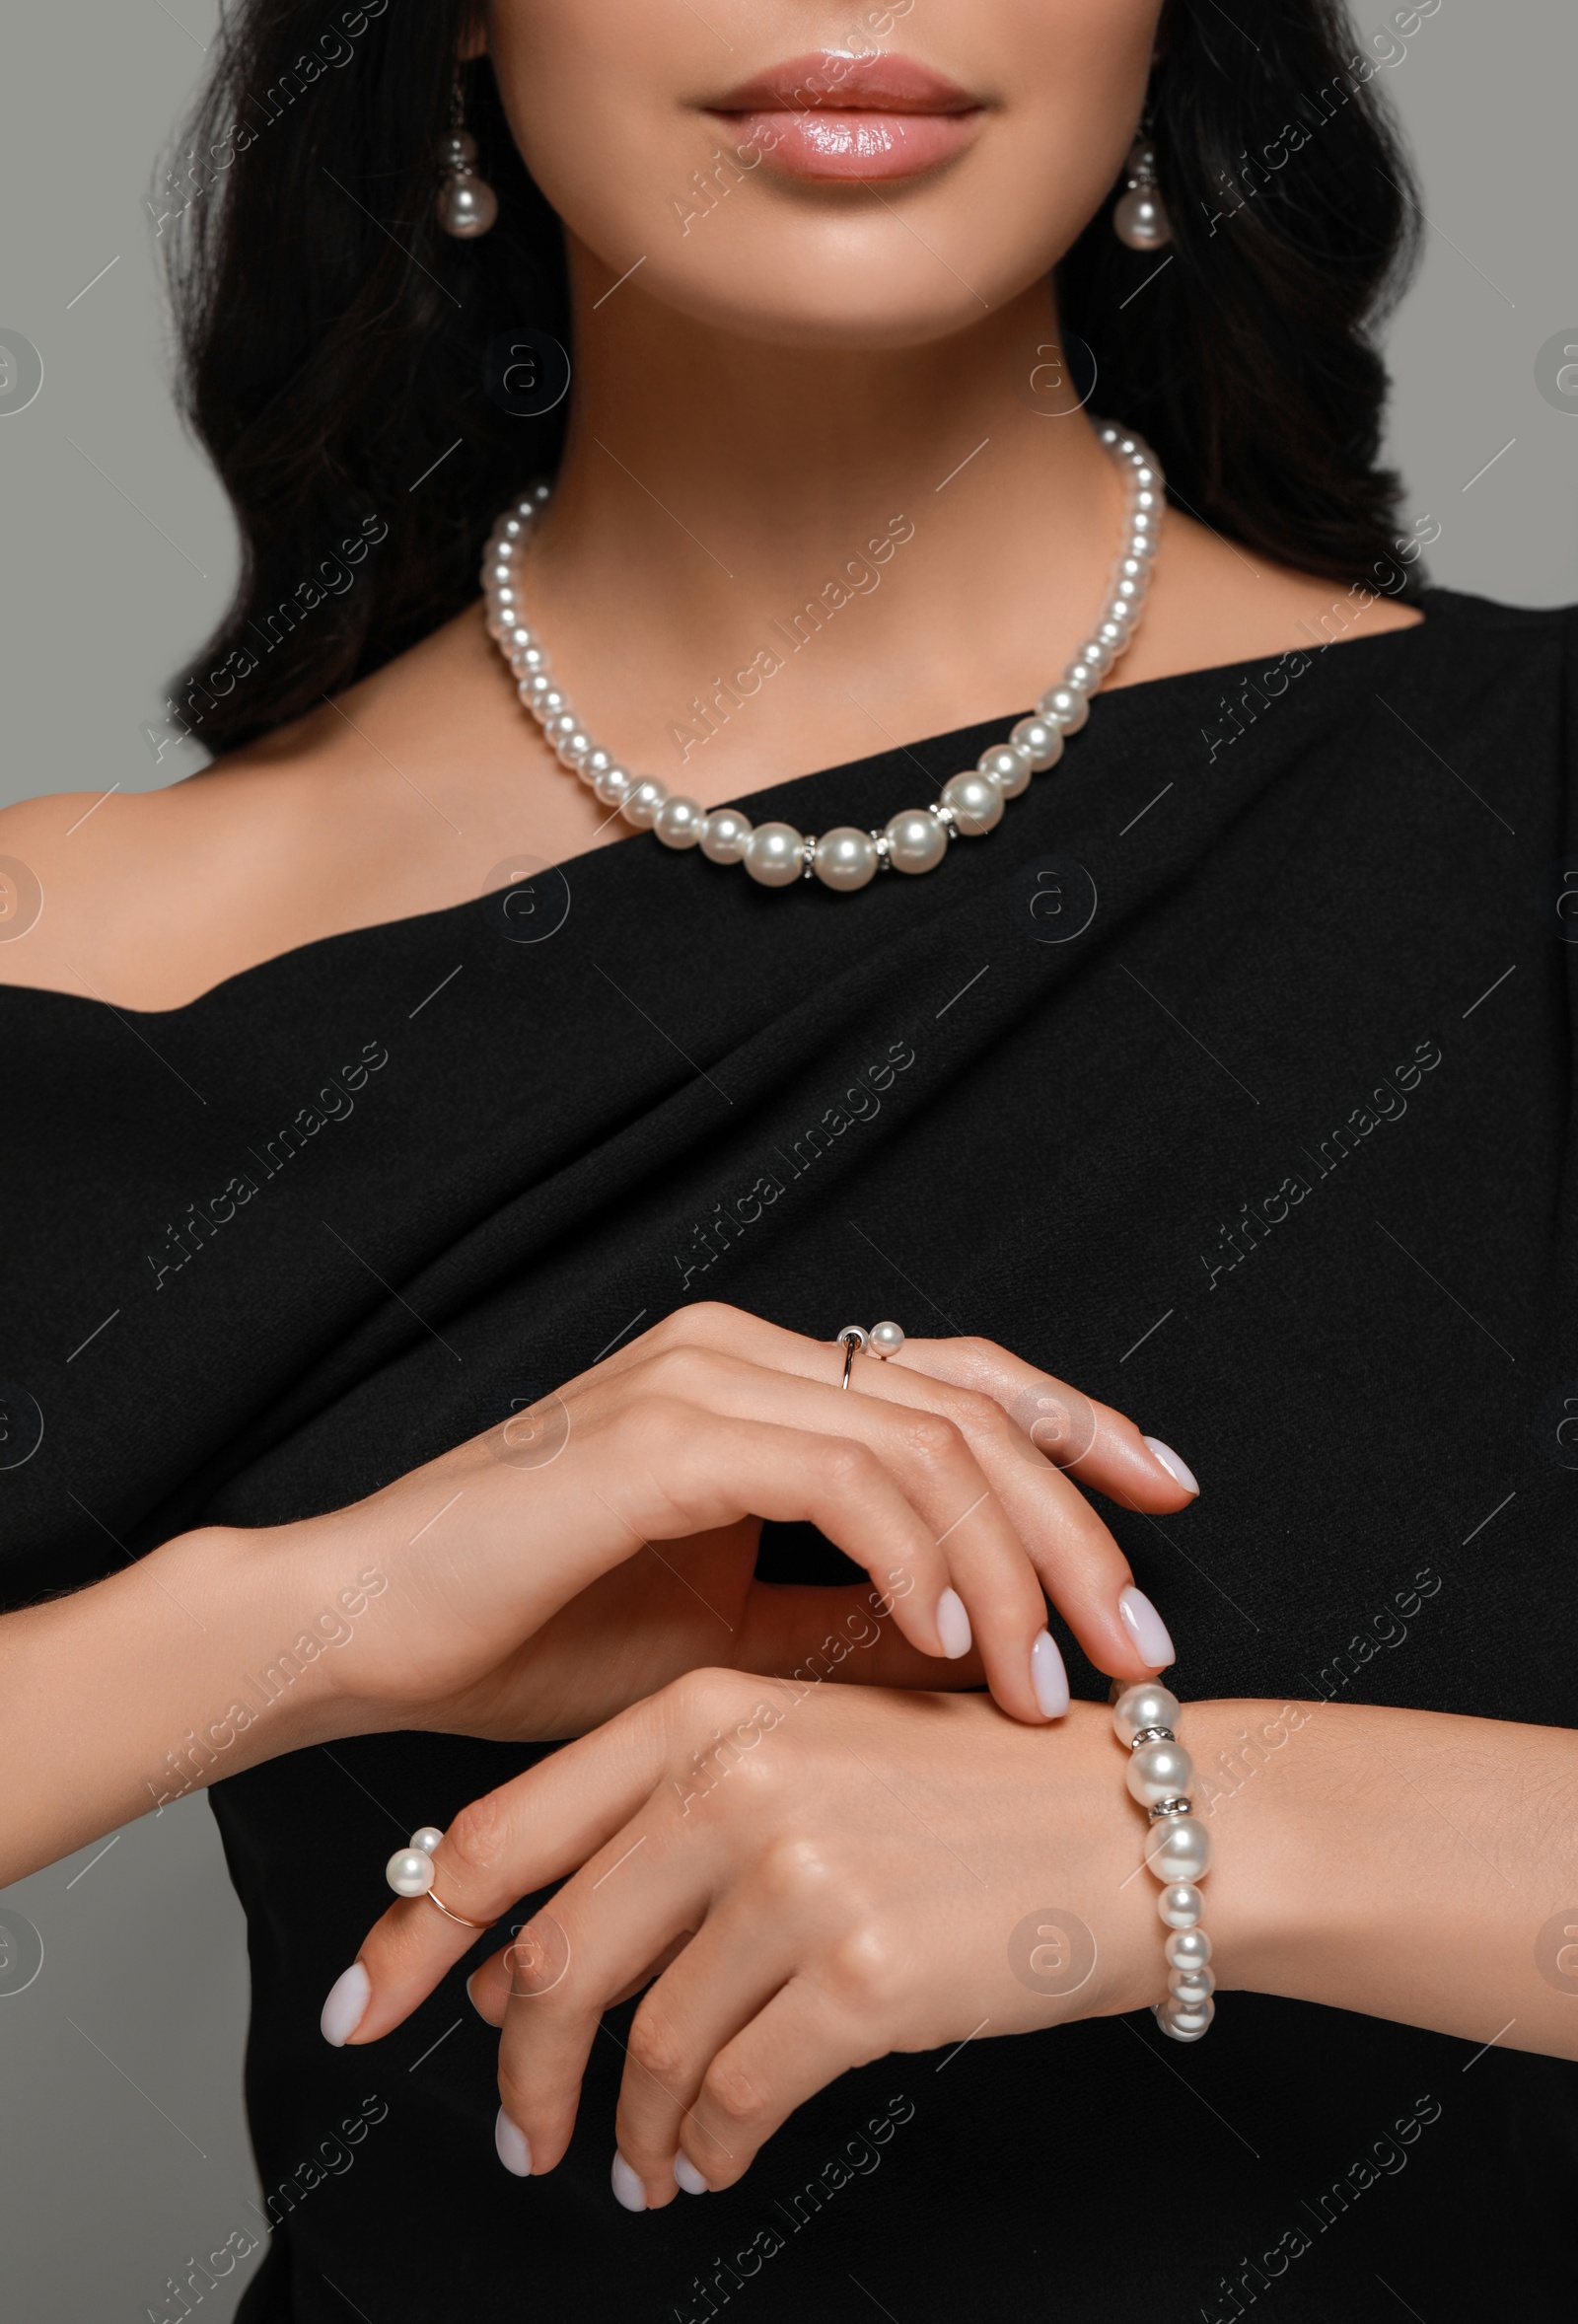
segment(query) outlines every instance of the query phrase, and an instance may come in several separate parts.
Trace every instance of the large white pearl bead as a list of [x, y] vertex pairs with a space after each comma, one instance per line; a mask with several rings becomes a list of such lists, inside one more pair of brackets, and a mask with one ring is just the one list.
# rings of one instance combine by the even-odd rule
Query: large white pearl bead
[[948, 845], [946, 829], [928, 809], [911, 809], [898, 812], [886, 827], [892, 869], [908, 874], [919, 874], [929, 871], [942, 861]]
[[1001, 821], [1005, 806], [1003, 794], [995, 782], [974, 769], [953, 775], [942, 788], [941, 803], [953, 810], [959, 830], [966, 836], [985, 835]]
[[650, 829], [669, 795], [666, 785], [656, 778], [648, 776], [638, 781], [627, 794], [621, 808], [623, 819], [637, 829]]
[[1210, 1836], [1205, 1824], [1193, 1816], [1164, 1818], [1155, 1828], [1155, 1842], [1147, 1856], [1148, 1865], [1154, 1876], [1165, 1883], [1196, 1884], [1208, 1869], [1211, 1852]]
[[1179, 1743], [1158, 1741], [1137, 1747], [1132, 1753], [1126, 1772], [1126, 1784], [1132, 1796], [1145, 1807], [1156, 1806], [1166, 1799], [1186, 1795], [1193, 1771], [1193, 1762], [1188, 1752]]
[[816, 876], [831, 890], [850, 892], [863, 888], [875, 875], [879, 861], [875, 843], [868, 833], [855, 827], [838, 827], [819, 836], [813, 855], [813, 865]]
[[882, 1321], [873, 1326], [869, 1335], [871, 1350], [880, 1357], [887, 1358], [894, 1356], [901, 1349], [905, 1339], [903, 1331], [893, 1321]]
[[696, 845], [700, 839], [705, 813], [697, 802], [682, 796], [669, 796], [655, 815], [652, 827], [659, 840], [672, 849], [684, 849]]
[[702, 852], [708, 859], [718, 863], [736, 863], [744, 856], [753, 831], [751, 820], [734, 808], [721, 808], [711, 812], [704, 820], [700, 842]]
[[1208, 1965], [1212, 1956], [1211, 1938], [1202, 1927], [1174, 1930], [1165, 1940], [1164, 1953], [1170, 1969], [1184, 1970], [1202, 1970]]
[[409, 1898], [420, 1897], [434, 1885], [435, 1871], [431, 1856], [420, 1849], [408, 1848], [394, 1853], [389, 1860], [386, 1869], [388, 1884], [398, 1895]]
[[1018, 797], [1029, 787], [1033, 769], [1031, 754], [1020, 745], [1011, 743], [994, 747], [982, 753], [977, 762], [977, 771], [996, 784], [1005, 799]]
[[1133, 250], [1147, 253], [1162, 247], [1171, 240], [1171, 229], [1162, 205], [1153, 191], [1137, 188], [1124, 193], [1115, 205], [1112, 215], [1113, 227], [1120, 241]]
[[634, 777], [619, 764], [611, 764], [595, 779], [593, 786], [594, 794], [603, 805], [611, 809], [620, 809], [634, 786]]
[[1034, 715], [1020, 720], [1012, 729], [1011, 742], [1029, 753], [1031, 765], [1035, 771], [1043, 771], [1054, 765], [1063, 754], [1063, 730], [1052, 721]]
[[425, 1826], [412, 1833], [409, 1844], [411, 1849], [420, 1851], [430, 1856], [435, 1852], [444, 1836], [439, 1827]]
[[754, 828], [745, 848], [744, 861], [748, 874], [758, 883], [771, 888], [786, 887], [802, 875], [804, 868], [804, 837], [799, 831], [783, 822], [770, 822]]
[[1203, 1908], [1203, 1900], [1198, 1889], [1188, 1883], [1172, 1883], [1159, 1892], [1157, 1903], [1158, 1915], [1165, 1925], [1174, 1929], [1191, 1928], [1198, 1924]]
[[1181, 1708], [1177, 1696], [1157, 1681], [1145, 1681], [1126, 1687], [1112, 1707], [1111, 1715], [1114, 1731], [1121, 1742], [1131, 1744], [1135, 1735], [1148, 1728], [1163, 1727], [1176, 1730]]
[[1055, 723], [1065, 735], [1080, 731], [1089, 716], [1089, 701], [1083, 692], [1065, 684], [1060, 684], [1045, 691], [1039, 699], [1038, 708], [1044, 719]]

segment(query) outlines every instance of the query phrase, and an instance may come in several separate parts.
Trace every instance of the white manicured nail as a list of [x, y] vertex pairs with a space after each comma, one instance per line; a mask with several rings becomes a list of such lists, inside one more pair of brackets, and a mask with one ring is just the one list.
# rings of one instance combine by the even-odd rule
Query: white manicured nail
[[616, 2200], [626, 2209], [633, 2212], [644, 2212], [648, 2207], [642, 2179], [616, 2147], [611, 2168], [611, 2187]]
[[365, 1968], [358, 1960], [338, 1978], [327, 1996], [321, 2014], [321, 2031], [326, 2042], [335, 2047], [342, 2047], [354, 2032], [365, 2014], [371, 1996], [371, 1981]]
[[936, 1626], [945, 1656], [950, 1659], [959, 1659], [968, 1653], [973, 1642], [968, 1615], [963, 1601], [952, 1587], [947, 1587], [941, 1595], [936, 1608]]
[[1129, 1584], [1120, 1594], [1118, 1602], [1119, 1615], [1141, 1660], [1154, 1670], [1161, 1670], [1171, 1665], [1176, 1658], [1175, 1647], [1165, 1624], [1151, 1601], [1135, 1585]]
[[707, 2183], [688, 2156], [681, 2151], [676, 2156], [673, 2168], [676, 2182], [682, 2191], [694, 2195], [704, 2194], [710, 2191]]
[[1044, 1629], [1034, 1641], [1031, 1654], [1031, 1671], [1033, 1688], [1039, 1707], [1045, 1718], [1061, 1717], [1068, 1710], [1070, 1696], [1064, 1663], [1055, 1639]]
[[1199, 1490], [1198, 1484], [1189, 1468], [1180, 1455], [1160, 1440], [1146, 1436], [1143, 1441], [1156, 1459], [1177, 1483], [1195, 1495]]
[[501, 2163], [512, 2174], [522, 2178], [532, 2176], [532, 2158], [530, 2144], [526, 2136], [500, 2107], [495, 2126], [495, 2147]]

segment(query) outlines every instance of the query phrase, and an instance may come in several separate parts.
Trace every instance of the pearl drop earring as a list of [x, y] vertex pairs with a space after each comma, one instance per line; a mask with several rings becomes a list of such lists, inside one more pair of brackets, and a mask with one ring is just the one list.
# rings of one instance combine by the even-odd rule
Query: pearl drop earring
[[1112, 223], [1118, 239], [1131, 249], [1146, 252], [1163, 247], [1172, 240], [1171, 224], [1157, 189], [1154, 149], [1143, 136], [1135, 140], [1126, 161], [1127, 189], [1114, 206]]
[[498, 211], [498, 198], [490, 185], [475, 173], [476, 143], [464, 126], [464, 101], [460, 69], [457, 65], [454, 80], [450, 130], [441, 146], [443, 174], [435, 202], [436, 217], [443, 231], [457, 239], [473, 239], [484, 235], [494, 226]]

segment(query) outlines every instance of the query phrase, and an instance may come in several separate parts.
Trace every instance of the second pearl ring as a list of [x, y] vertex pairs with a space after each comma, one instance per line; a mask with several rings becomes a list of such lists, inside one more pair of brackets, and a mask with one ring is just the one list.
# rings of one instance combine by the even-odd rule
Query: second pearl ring
[[897, 1325], [890, 1321], [883, 1321], [868, 1330], [864, 1327], [853, 1325], [843, 1327], [837, 1335], [837, 1343], [843, 1346], [845, 1355], [841, 1386], [845, 1390], [849, 1389], [854, 1356], [863, 1352], [884, 1361], [899, 1352], [904, 1344], [905, 1334]]
[[386, 1877], [391, 1888], [402, 1898], [423, 1897], [447, 1918], [461, 1925], [479, 1930], [492, 1926], [492, 1923], [478, 1923], [462, 1916], [443, 1903], [435, 1892], [433, 1855], [445, 1835], [436, 1827], [424, 1826], [413, 1833], [408, 1847], [394, 1853], [386, 1867]]

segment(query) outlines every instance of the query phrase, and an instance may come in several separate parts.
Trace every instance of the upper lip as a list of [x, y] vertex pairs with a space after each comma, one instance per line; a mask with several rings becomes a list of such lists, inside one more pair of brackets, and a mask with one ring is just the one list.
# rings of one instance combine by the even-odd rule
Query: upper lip
[[815, 109], [859, 112], [947, 114], [976, 109], [978, 101], [941, 72], [912, 58], [895, 54], [860, 54], [824, 49], [770, 67], [736, 86], [707, 109], [719, 112], [802, 111]]

